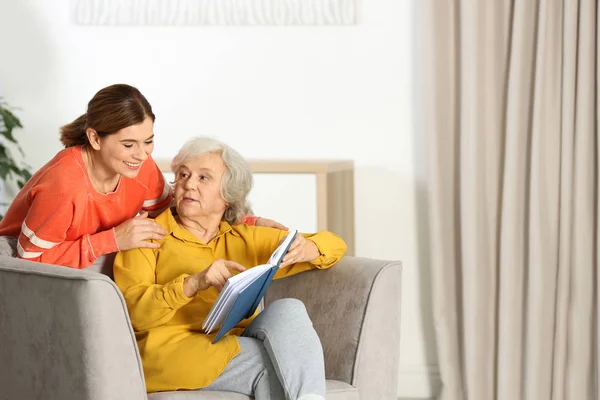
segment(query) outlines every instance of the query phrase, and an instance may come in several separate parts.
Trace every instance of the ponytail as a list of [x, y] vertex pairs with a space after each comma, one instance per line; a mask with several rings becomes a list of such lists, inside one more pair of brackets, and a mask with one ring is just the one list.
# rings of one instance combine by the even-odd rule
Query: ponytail
[[86, 113], [60, 129], [60, 139], [65, 148], [89, 144], [86, 132], [86, 128], [93, 128], [100, 138], [115, 133], [124, 128], [141, 123], [148, 117], [154, 122], [155, 118], [150, 105], [145, 97], [134, 87], [124, 84], [117, 84], [104, 88], [97, 92], [88, 104]]
[[65, 148], [72, 147], [78, 145], [84, 145], [88, 143], [88, 140], [86, 132], [87, 124], [87, 113], [81, 116], [69, 124], [65, 125], [60, 128], [60, 140], [65, 147]]

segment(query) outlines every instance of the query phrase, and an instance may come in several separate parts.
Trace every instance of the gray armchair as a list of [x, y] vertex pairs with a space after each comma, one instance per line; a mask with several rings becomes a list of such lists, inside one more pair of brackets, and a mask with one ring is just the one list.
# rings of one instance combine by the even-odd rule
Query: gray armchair
[[[248, 397], [228, 392], [188, 391], [154, 393], [147, 396], [140, 358], [124, 300], [115, 284], [106, 276], [90, 270], [79, 270], [25, 261], [0, 255], [0, 400], [147, 400], [181, 400], [248, 399]], [[265, 299], [266, 303], [285, 297], [296, 297], [304, 302], [323, 344], [325, 355], [328, 400], [342, 399], [391, 400], [396, 398], [398, 372], [401, 263], [362, 258], [345, 257], [337, 265], [326, 271], [311, 271], [273, 282]]]

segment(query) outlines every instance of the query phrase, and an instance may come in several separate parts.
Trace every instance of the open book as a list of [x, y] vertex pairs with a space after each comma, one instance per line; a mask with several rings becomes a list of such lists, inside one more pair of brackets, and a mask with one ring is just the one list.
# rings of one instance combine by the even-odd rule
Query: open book
[[298, 230], [291, 230], [273, 253], [266, 264], [253, 267], [228, 279], [205, 320], [202, 327], [206, 333], [212, 333], [217, 327], [221, 327], [212, 343], [215, 343], [242, 320], [251, 317], [254, 313], [279, 267], [280, 263], [297, 234]]

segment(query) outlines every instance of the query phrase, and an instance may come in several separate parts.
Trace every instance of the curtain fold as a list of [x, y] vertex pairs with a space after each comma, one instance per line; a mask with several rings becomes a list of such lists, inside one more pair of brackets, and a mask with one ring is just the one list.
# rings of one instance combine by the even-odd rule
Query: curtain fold
[[598, 216], [598, 61], [598, 10], [595, 0], [446, 1], [427, 0], [421, 4], [424, 10], [423, 32], [425, 76], [426, 125], [429, 147], [433, 307], [440, 371], [443, 384], [441, 400], [531, 399], [574, 400], [597, 399], [597, 358]]

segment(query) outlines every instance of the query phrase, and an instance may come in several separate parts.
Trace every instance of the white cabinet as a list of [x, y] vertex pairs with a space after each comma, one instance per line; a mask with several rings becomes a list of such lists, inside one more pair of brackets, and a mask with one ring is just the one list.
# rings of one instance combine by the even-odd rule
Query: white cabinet
[[317, 218], [316, 191], [316, 177], [312, 174], [296, 174], [292, 175], [279, 173], [254, 173], [254, 187], [249, 197], [255, 215], [263, 216], [277, 221], [289, 227], [304, 232], [317, 232]]
[[[278, 220], [287, 225], [304, 231], [303, 226], [312, 224], [316, 224], [316, 230], [328, 230], [337, 234], [345, 240], [348, 246], [347, 255], [353, 256], [355, 251], [354, 218], [354, 170], [352, 161], [308, 160], [287, 161], [265, 160], [251, 160], [250, 164], [256, 178], [254, 198], [258, 201], [257, 206], [266, 206], [264, 216], [273, 216]], [[265, 198], [272, 192], [276, 192], [279, 197], [276, 204]], [[303, 225], [294, 226], [288, 221], [296, 221]], [[280, 202], [287, 199], [290, 205]], [[264, 215], [255, 208], [257, 214]], [[275, 213], [268, 213], [271, 209]], [[307, 231], [314, 232], [314, 228]]]

